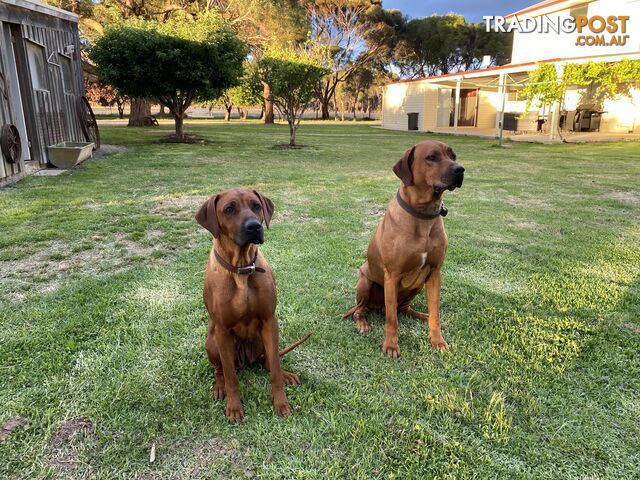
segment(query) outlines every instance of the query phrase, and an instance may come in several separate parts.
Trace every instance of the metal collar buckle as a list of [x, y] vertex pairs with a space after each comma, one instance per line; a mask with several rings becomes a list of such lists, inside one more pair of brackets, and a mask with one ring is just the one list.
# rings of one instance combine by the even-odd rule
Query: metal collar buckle
[[240, 267], [236, 270], [238, 274], [249, 275], [253, 274], [256, 272], [256, 268], [255, 263], [251, 263], [253, 264], [244, 267]]

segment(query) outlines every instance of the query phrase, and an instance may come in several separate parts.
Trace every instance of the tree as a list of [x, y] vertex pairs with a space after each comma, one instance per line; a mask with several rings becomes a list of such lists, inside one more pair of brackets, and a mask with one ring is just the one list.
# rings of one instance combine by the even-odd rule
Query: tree
[[404, 76], [416, 77], [440, 75], [456, 71], [461, 71], [479, 68], [485, 55], [491, 56], [493, 64], [502, 64], [508, 61], [512, 36], [504, 33], [486, 32], [483, 24], [467, 24], [463, 16], [451, 13], [444, 16], [435, 15], [409, 21], [398, 35], [398, 42], [393, 54], [393, 61]]
[[373, 84], [375, 80], [375, 74], [373, 70], [366, 66], [362, 66], [355, 70], [345, 83], [345, 93], [351, 97], [351, 105], [354, 122], [357, 118], [356, 111], [357, 113], [358, 104], [361, 94], [364, 94]]
[[85, 95], [90, 102], [99, 104], [104, 107], [111, 107], [116, 106], [118, 113], [120, 119], [124, 118], [124, 110], [126, 99], [117, 89], [109, 85], [99, 81], [91, 81], [85, 78]]
[[[246, 41], [249, 46], [252, 56], [256, 59], [261, 58], [263, 51], [271, 46], [276, 47], [282, 47], [292, 44], [300, 44], [306, 40], [308, 25], [304, 10], [301, 8], [299, 0], [206, 0], [207, 8], [216, 8], [230, 25], [239, 37]], [[263, 82], [263, 99], [264, 124], [274, 124], [273, 105], [271, 101], [270, 86]]]
[[[126, 0], [45, 0], [46, 2], [71, 11], [80, 15], [79, 25], [80, 33], [83, 39], [91, 43], [104, 34], [105, 29], [118, 24], [127, 19], [138, 18], [162, 22], [166, 21], [178, 12], [184, 12], [192, 15], [198, 13], [200, 8], [207, 3], [203, 1], [177, 0]], [[130, 99], [129, 126], [144, 126], [148, 125], [146, 117], [151, 114], [151, 100], [139, 97]]]
[[380, 45], [371, 43], [367, 49], [366, 39], [382, 26], [379, 21], [379, 14], [382, 2], [378, 0], [304, 0], [304, 5], [311, 25], [310, 42], [314, 49], [318, 53], [321, 64], [327, 68], [329, 72], [318, 84], [316, 94], [322, 106], [322, 119], [329, 119], [329, 106], [339, 83], [344, 82], [359, 65], [367, 61], [369, 57], [374, 56]]
[[230, 90], [232, 104], [238, 109], [241, 119], [247, 119], [247, 108], [257, 105], [261, 105], [263, 101], [263, 87], [257, 76], [256, 72], [250, 68], [247, 72], [238, 86], [234, 87]]
[[307, 52], [288, 48], [270, 48], [258, 62], [258, 76], [271, 87], [270, 99], [288, 123], [290, 132], [290, 146], [296, 146], [296, 132], [301, 119], [314, 93], [318, 82], [328, 71], [320, 63]]
[[241, 119], [245, 119], [247, 115], [246, 109], [249, 107], [262, 104], [263, 100], [262, 93], [262, 84], [257, 75], [255, 69], [255, 65], [246, 63], [244, 70], [244, 74], [238, 85], [224, 91], [214, 103], [222, 106], [225, 111], [225, 122], [230, 120], [232, 110], [234, 106], [238, 109]]
[[211, 100], [218, 97], [222, 91], [237, 84], [247, 52], [245, 44], [229, 29], [221, 18], [213, 12], [206, 12], [195, 18], [180, 16], [163, 23], [152, 20], [133, 19], [111, 28], [97, 41], [90, 54], [99, 75], [104, 81], [115, 86], [122, 94], [133, 97], [153, 98], [166, 107], [174, 118], [176, 137], [178, 141], [184, 141], [183, 122], [186, 109], [195, 101]]

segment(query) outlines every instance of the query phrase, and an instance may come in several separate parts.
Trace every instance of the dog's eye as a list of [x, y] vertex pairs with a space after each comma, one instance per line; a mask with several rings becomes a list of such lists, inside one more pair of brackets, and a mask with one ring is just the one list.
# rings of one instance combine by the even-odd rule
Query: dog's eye
[[457, 158], [455, 153], [451, 150], [448, 151], [450, 152], [448, 152], [451, 159], [456, 160], [456, 158]]
[[434, 162], [440, 159], [438, 155], [434, 153], [427, 156], [426, 159], [428, 161]]
[[258, 212], [260, 211], [262, 207], [261, 204], [257, 203], [254, 203], [252, 207], [252, 209], [254, 212]]
[[235, 207], [232, 203], [224, 208], [224, 213], [228, 215], [232, 214], [234, 212], [235, 208]]

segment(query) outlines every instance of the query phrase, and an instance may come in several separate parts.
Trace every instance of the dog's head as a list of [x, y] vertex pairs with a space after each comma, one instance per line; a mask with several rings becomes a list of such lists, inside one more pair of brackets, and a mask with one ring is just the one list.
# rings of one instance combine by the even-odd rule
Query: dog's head
[[435, 195], [439, 195], [444, 191], [461, 187], [463, 182], [465, 169], [456, 161], [456, 156], [451, 147], [444, 143], [436, 141], [423, 141], [407, 150], [402, 158], [393, 166], [393, 171], [402, 181], [405, 186], [413, 185], [432, 189]]
[[229, 189], [211, 197], [201, 206], [196, 215], [197, 222], [212, 233], [215, 238], [223, 235], [232, 239], [238, 246], [243, 247], [251, 243], [261, 245], [264, 241], [263, 221], [268, 228], [274, 209], [273, 201], [254, 190], [242, 189]]

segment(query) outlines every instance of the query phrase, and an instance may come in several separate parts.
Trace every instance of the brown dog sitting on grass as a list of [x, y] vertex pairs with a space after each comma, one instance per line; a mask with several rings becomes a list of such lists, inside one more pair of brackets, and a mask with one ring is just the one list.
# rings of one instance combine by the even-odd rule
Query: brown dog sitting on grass
[[208, 332], [205, 345], [208, 357], [215, 369], [215, 382], [212, 393], [215, 399], [227, 397], [226, 416], [233, 421], [242, 421], [243, 413], [236, 370], [261, 360], [269, 372], [272, 386], [272, 399], [277, 415], [288, 416], [291, 410], [284, 388], [284, 384], [299, 385], [300, 381], [297, 375], [281, 369], [280, 357], [306, 340], [310, 335], [278, 352], [279, 328], [275, 315], [276, 303], [276, 288], [273, 273], [256, 245], [264, 242], [263, 222], [268, 227], [274, 208], [273, 202], [256, 191], [244, 189], [229, 189], [209, 198], [200, 208], [196, 216], [197, 222], [213, 234], [214, 240], [205, 273], [203, 297], [209, 316]]
[[[396, 196], [392, 199], [369, 244], [366, 262], [359, 268], [359, 277], [356, 289], [356, 306], [345, 314], [345, 318], [354, 317], [358, 331], [363, 334], [371, 329], [365, 315], [366, 309], [384, 309], [386, 317], [383, 350], [384, 354], [391, 357], [398, 357], [400, 353], [398, 342], [398, 311], [421, 321], [428, 321], [430, 341], [433, 347], [443, 351], [449, 348], [441, 333], [440, 316], [441, 269], [446, 255], [448, 241], [442, 217], [447, 213], [442, 200], [444, 191], [462, 187], [464, 168], [457, 162], [455, 153], [447, 144], [435, 141], [424, 141], [407, 150], [392, 169], [402, 182]], [[428, 315], [413, 310], [410, 305], [415, 297], [426, 285]]]

